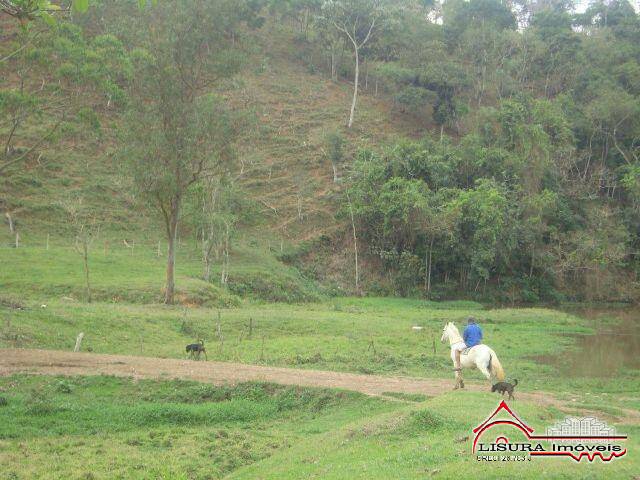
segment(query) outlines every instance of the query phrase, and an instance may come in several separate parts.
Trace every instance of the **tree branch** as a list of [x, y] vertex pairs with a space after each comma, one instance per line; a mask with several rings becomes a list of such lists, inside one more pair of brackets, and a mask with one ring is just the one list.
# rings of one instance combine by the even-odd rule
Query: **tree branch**
[[65, 118], [63, 113], [63, 115], [53, 128], [34, 145], [21, 155], [14, 159], [7, 162], [0, 166], [0, 175], [7, 169], [11, 166], [16, 164], [23, 160], [32, 152], [39, 147], [53, 135]]

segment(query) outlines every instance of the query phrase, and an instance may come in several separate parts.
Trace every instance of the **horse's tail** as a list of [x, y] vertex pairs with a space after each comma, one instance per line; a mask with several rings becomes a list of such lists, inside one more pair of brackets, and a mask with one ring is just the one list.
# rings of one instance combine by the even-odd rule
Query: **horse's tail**
[[488, 368], [498, 381], [504, 381], [505, 375], [503, 368], [495, 352], [491, 352], [490, 356]]

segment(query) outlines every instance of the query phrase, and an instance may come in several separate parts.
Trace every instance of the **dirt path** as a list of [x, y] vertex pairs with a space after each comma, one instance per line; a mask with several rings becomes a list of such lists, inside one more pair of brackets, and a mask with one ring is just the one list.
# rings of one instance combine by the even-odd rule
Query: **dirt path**
[[[421, 379], [409, 377], [391, 377], [326, 371], [294, 369], [222, 362], [199, 362], [187, 360], [86, 353], [75, 353], [63, 351], [19, 349], [0, 349], [0, 376], [15, 373], [25, 373], [59, 375], [98, 375], [102, 374], [136, 378], [181, 379], [217, 384], [236, 383], [247, 381], [261, 381], [292, 385], [345, 389], [378, 396], [387, 392], [418, 393], [430, 396], [436, 396], [451, 390], [454, 380], [438, 379]], [[518, 393], [516, 398], [547, 406], [552, 406], [565, 410], [571, 410], [569, 405], [544, 392]], [[615, 419], [627, 423], [640, 423], [640, 413], [632, 410], [625, 410], [625, 417]], [[488, 390], [487, 384], [480, 382], [466, 382], [466, 389], [474, 391]]]

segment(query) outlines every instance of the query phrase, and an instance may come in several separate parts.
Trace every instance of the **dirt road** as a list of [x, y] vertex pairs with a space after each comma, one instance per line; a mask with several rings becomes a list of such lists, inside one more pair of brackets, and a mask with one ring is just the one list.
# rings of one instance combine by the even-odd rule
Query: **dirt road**
[[[97, 375], [104, 374], [137, 378], [176, 379], [192, 380], [214, 384], [237, 383], [247, 381], [261, 381], [304, 386], [348, 389], [371, 395], [380, 395], [386, 392], [421, 393], [430, 396], [435, 396], [451, 389], [454, 382], [440, 379], [429, 380], [404, 377], [389, 377], [325, 371], [295, 369], [210, 361], [201, 361], [87, 353], [77, 353], [62, 351], [18, 349], [0, 349], [0, 375], [15, 373], [34, 373], [58, 375]], [[487, 385], [474, 384], [470, 384], [467, 388], [474, 390], [486, 389]]]
[[[102, 374], [136, 378], [179, 379], [218, 384], [237, 383], [247, 381], [262, 381], [282, 384], [314, 387], [337, 388], [356, 391], [369, 395], [382, 395], [386, 392], [419, 393], [429, 396], [436, 396], [451, 390], [454, 379], [422, 379], [407, 377], [393, 377], [324, 371], [295, 369], [221, 362], [211, 362], [143, 357], [45, 350], [13, 349], [0, 349], [0, 376], [15, 373], [25, 373], [59, 375], [98, 375]], [[517, 393], [517, 398], [544, 405], [552, 405], [563, 410], [571, 406], [544, 392]], [[627, 409], [625, 417], [616, 419], [632, 423], [640, 423], [640, 413]], [[467, 382], [466, 389], [475, 391], [488, 390], [488, 383]]]

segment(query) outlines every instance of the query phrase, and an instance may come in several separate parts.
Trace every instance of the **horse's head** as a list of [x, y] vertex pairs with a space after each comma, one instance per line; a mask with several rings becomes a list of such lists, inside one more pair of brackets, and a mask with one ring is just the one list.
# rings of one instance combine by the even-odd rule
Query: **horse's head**
[[441, 342], [446, 342], [449, 338], [449, 333], [450, 327], [452, 324], [452, 322], [448, 322], [448, 323], [444, 325], [443, 330], [442, 336], [441, 338]]

